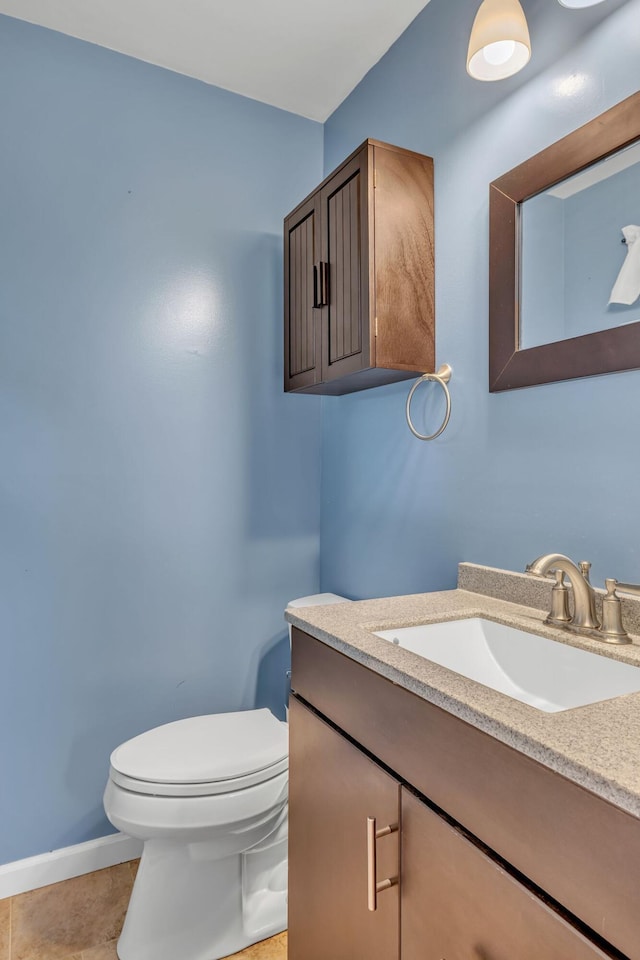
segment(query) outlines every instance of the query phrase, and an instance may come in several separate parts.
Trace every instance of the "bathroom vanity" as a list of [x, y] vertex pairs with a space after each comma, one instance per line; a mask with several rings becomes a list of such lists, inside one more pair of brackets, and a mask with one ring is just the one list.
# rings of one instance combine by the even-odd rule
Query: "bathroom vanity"
[[[366, 957], [375, 960], [460, 960], [473, 957], [485, 960], [589, 960], [626, 957], [640, 960], [640, 769], [635, 756], [640, 719], [640, 692], [551, 715], [506, 697], [375, 636], [376, 631], [404, 624], [482, 616], [597, 651], [597, 641], [562, 637], [542, 623], [550, 584], [461, 564], [462, 590], [296, 611], [287, 617], [293, 622], [292, 697], [290, 712], [290, 831], [289, 954], [291, 960]], [[635, 643], [624, 649], [601, 652], [640, 665], [640, 650]], [[497, 589], [492, 597], [468, 587]], [[520, 604], [498, 598], [514, 594]]]

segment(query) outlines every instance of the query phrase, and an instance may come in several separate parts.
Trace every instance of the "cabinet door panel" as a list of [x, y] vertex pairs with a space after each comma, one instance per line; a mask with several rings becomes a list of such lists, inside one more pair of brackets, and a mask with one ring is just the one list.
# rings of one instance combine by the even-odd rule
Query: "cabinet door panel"
[[[351, 743], [292, 697], [290, 704], [289, 960], [396, 960], [399, 956], [399, 902], [398, 885], [379, 893], [377, 911], [369, 912], [367, 904], [367, 817], [376, 817], [379, 828], [399, 821], [399, 784]], [[398, 832], [377, 840], [378, 880], [398, 876]]]
[[292, 390], [317, 383], [320, 379], [320, 314], [315, 305], [315, 291], [314, 272], [319, 253], [318, 197], [313, 197], [291, 215], [285, 222], [285, 249], [284, 253], [285, 277], [285, 389]]
[[603, 960], [610, 957], [515, 879], [479, 848], [407, 790], [402, 789], [402, 960], [533, 960]]
[[321, 194], [322, 238], [323, 259], [329, 264], [328, 302], [323, 310], [323, 380], [334, 379], [369, 366], [370, 357], [369, 304], [368, 151], [364, 150], [342, 169], [323, 189]]
[[359, 277], [361, 258], [359, 220], [360, 200], [360, 179], [358, 172], [328, 198], [329, 248], [333, 295], [329, 304], [329, 364], [361, 352], [362, 345], [361, 312], [360, 302], [361, 296]]

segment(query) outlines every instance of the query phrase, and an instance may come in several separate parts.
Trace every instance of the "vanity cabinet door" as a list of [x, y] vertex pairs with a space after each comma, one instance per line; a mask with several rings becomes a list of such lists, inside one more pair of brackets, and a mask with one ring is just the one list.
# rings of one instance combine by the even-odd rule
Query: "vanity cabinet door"
[[605, 952], [517, 880], [464, 835], [407, 790], [402, 789], [402, 960], [540, 960], [610, 960], [612, 955]]
[[[368, 909], [368, 871], [367, 818], [375, 817], [379, 828], [399, 824], [400, 784], [349, 741], [293, 697], [290, 702], [289, 868], [289, 911], [288, 956], [292, 960], [399, 960], [399, 897], [397, 884], [379, 893], [375, 913]], [[399, 854], [398, 832], [394, 832], [377, 840], [377, 879], [397, 878]]]

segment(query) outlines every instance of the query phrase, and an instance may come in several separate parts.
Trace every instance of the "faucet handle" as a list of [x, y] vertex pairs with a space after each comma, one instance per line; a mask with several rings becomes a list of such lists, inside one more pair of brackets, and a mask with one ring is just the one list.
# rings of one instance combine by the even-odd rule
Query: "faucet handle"
[[600, 629], [603, 640], [610, 643], [623, 644], [632, 642], [623, 626], [622, 619], [622, 608], [620, 600], [616, 592], [616, 588], [634, 587], [636, 593], [640, 594], [640, 586], [625, 584], [619, 584], [617, 580], [611, 578], [605, 580], [606, 594], [602, 602], [602, 625]]
[[620, 582], [613, 578], [605, 580], [605, 584], [608, 592], [607, 597], [611, 593], [615, 594], [617, 590], [634, 595], [640, 596], [640, 584], [633, 584]]
[[555, 579], [555, 583], [552, 589], [552, 599], [551, 610], [548, 616], [548, 621], [563, 624], [569, 622], [571, 618], [569, 610], [568, 595], [568, 589], [564, 582], [564, 572], [559, 569], [554, 570]]

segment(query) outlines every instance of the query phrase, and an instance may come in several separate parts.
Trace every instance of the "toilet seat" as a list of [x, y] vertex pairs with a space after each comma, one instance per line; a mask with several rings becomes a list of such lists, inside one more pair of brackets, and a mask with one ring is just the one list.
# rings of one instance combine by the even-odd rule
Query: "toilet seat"
[[169, 797], [210, 796], [244, 789], [265, 782], [288, 769], [288, 729], [286, 724], [276, 719], [268, 709], [248, 711], [193, 717], [169, 723], [146, 732], [122, 744], [111, 755], [110, 779], [120, 787], [134, 793]]
[[237, 791], [258, 785], [288, 770], [288, 757], [270, 766], [242, 777], [208, 782], [168, 783], [144, 780], [124, 775], [112, 767], [110, 769], [110, 777], [111, 781], [129, 792], [152, 796], [165, 797], [205, 797]]

